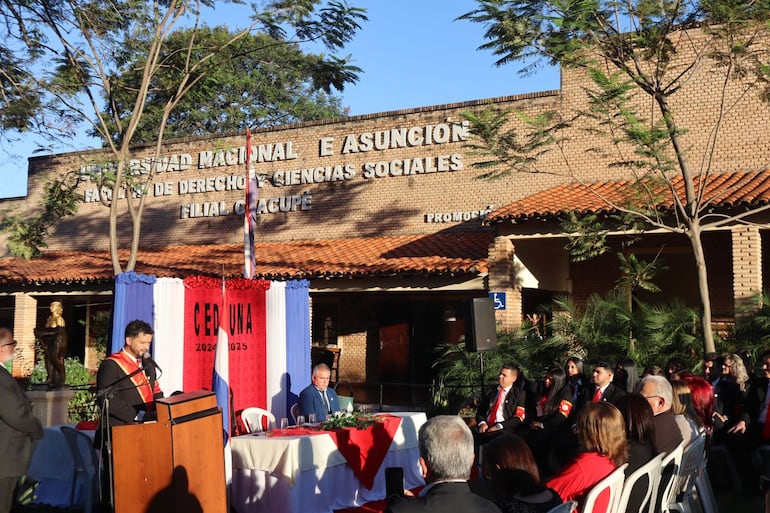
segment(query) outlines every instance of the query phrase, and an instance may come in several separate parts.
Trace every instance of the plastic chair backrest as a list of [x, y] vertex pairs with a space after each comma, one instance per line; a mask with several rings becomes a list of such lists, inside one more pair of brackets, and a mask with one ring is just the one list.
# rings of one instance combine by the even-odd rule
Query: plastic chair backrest
[[684, 446], [684, 442], [681, 442], [674, 450], [665, 455], [661, 463], [661, 467], [658, 491], [655, 503], [654, 512], [665, 512], [669, 510], [671, 499], [676, 497], [678, 476], [681, 465]]
[[[626, 463], [617, 468], [610, 474], [595, 485], [591, 489], [588, 493], [582, 511], [584, 513], [611, 513], [615, 511], [621, 494], [625, 476], [624, 472], [628, 464]], [[605, 493], [610, 494], [605, 509], [595, 509], [601, 506], [597, 500]]]
[[291, 406], [290, 410], [290, 414], [294, 423], [296, 424], [297, 418], [299, 414], [299, 405], [300, 404], [296, 403]]
[[[623, 487], [619, 502], [616, 509], [617, 513], [643, 512], [643, 505], [648, 504], [646, 509], [649, 513], [653, 512], [657, 486], [660, 477], [661, 463], [665, 454], [659, 454], [643, 465], [626, 478]], [[632, 493], [637, 489], [637, 493]]]
[[[352, 412], [354, 403], [354, 395], [352, 385], [348, 382], [339, 382], [335, 384], [334, 390], [337, 392], [340, 408], [341, 411], [347, 411]], [[339, 386], [343, 384], [347, 385], [347, 389], [348, 395], [342, 395], [339, 390]]]
[[93, 446], [93, 440], [86, 434], [67, 426], [62, 426], [61, 431], [66, 441], [73, 459], [74, 467], [74, 472], [70, 498], [70, 506], [74, 505], [75, 494], [78, 477], [82, 475], [88, 478], [84, 481], [83, 508], [85, 513], [90, 513], [95, 499], [95, 494], [99, 489], [98, 475], [99, 463], [99, 457]]
[[247, 407], [241, 413], [241, 418], [248, 432], [253, 433], [263, 431], [275, 425], [275, 416], [270, 412], [264, 409], [257, 407]]
[[577, 501], [567, 501], [550, 509], [547, 513], [572, 513], [576, 509], [578, 504]]
[[690, 442], [683, 450], [682, 460], [677, 482], [677, 493], [686, 492], [691, 491], [694, 485], [694, 478], [700, 468], [703, 467], [705, 460], [705, 434], [701, 434]]

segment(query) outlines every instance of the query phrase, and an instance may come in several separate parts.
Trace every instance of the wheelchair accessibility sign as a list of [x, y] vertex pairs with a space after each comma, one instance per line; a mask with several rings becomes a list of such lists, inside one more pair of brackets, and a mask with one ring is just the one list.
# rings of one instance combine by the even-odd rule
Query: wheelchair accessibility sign
[[492, 299], [493, 303], [494, 310], [506, 310], [506, 292], [491, 292], [488, 294], [490, 299]]

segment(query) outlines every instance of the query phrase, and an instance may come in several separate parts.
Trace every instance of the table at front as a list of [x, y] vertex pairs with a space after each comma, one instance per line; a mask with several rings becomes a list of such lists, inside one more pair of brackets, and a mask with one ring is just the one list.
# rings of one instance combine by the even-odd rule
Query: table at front
[[336, 509], [362, 505], [367, 502], [385, 498], [385, 484], [384, 469], [388, 467], [403, 467], [405, 486], [411, 488], [424, 484], [418, 463], [419, 452], [417, 438], [418, 429], [426, 420], [425, 413], [390, 413], [403, 419], [394, 437], [388, 452], [375, 478], [372, 490], [361, 484], [329, 435], [285, 436], [275, 437], [244, 435], [232, 439], [233, 473], [231, 495], [231, 507], [239, 513], [329, 513]]

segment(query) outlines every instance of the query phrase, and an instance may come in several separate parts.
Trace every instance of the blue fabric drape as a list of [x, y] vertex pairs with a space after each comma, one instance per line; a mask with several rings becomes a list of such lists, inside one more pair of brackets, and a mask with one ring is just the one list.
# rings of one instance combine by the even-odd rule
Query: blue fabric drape
[[115, 279], [115, 287], [113, 313], [111, 353], [120, 351], [125, 344], [124, 330], [127, 323], [134, 320], [143, 320], [153, 326], [153, 286], [156, 281], [156, 276], [139, 274], [133, 271], [118, 274]]
[[297, 400], [299, 392], [310, 384], [311, 359], [310, 354], [309, 280], [291, 280], [286, 283], [286, 370], [286, 375], [290, 382], [284, 384], [287, 394], [287, 411]]

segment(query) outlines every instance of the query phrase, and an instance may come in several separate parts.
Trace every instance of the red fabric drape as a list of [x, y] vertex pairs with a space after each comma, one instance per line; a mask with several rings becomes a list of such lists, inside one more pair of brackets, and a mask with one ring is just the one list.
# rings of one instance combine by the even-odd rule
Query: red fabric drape
[[230, 347], [229, 360], [229, 382], [233, 398], [232, 412], [251, 406], [267, 407], [266, 387], [266, 291], [270, 285], [268, 281], [258, 280], [232, 279], [226, 281], [228, 316], [223, 313], [221, 279], [199, 276], [185, 278], [184, 367], [184, 391], [211, 389], [218, 326], [221, 319], [229, 319], [225, 328], [228, 334]]
[[368, 489], [372, 488], [374, 479], [388, 451], [394, 436], [401, 422], [401, 418], [389, 415], [379, 415], [378, 422], [365, 429], [347, 428], [329, 432], [338, 449], [345, 457], [349, 465], [362, 484]]

